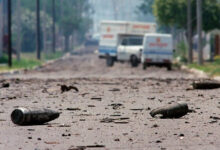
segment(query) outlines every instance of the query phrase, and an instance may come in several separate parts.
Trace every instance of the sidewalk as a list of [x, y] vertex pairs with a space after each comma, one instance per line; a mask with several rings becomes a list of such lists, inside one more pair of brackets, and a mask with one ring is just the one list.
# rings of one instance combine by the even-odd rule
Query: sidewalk
[[190, 68], [185, 65], [181, 65], [181, 69], [186, 71], [197, 75], [198, 77], [203, 78], [209, 78], [215, 80], [220, 81], [220, 76], [211, 76], [206, 73], [203, 71], [198, 69], [192, 68]]

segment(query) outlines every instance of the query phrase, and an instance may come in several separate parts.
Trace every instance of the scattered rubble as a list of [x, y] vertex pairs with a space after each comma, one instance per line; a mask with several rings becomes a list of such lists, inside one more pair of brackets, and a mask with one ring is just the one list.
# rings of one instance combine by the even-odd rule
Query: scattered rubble
[[120, 89], [118, 88], [112, 88], [114, 89], [110, 89], [109, 91], [116, 92], [116, 91], [120, 91]]
[[92, 149], [101, 148], [105, 148], [105, 145], [88, 145], [86, 146], [72, 146], [67, 150], [86, 150], [87, 148], [91, 149], [92, 147]]
[[126, 121], [130, 119], [129, 117], [113, 118], [110, 118], [106, 117], [108, 118], [104, 118], [99, 121], [102, 123], [111, 123], [122, 124], [126, 124], [130, 122]]
[[10, 87], [10, 83], [6, 82], [3, 82], [1, 87], [4, 88], [6, 88]]
[[61, 85], [61, 91], [62, 93], [72, 90], [72, 89], [76, 91], [77, 92], [79, 92], [78, 88], [74, 86]]
[[114, 103], [109, 105], [110, 107], [111, 105], [114, 110], [118, 109], [122, 106], [124, 105], [120, 103]]
[[100, 97], [92, 97], [91, 100], [101, 101], [103, 99]]
[[80, 111], [82, 109], [78, 108], [68, 108], [65, 110], [72, 111]]

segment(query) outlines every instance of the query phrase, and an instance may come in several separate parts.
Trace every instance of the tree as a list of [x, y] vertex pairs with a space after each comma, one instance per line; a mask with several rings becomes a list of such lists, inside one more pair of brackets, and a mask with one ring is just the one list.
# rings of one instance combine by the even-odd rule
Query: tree
[[91, 23], [86, 22], [87, 19], [89, 18], [87, 14], [89, 13], [91, 8], [88, 2], [88, 0], [75, 0], [73, 1], [63, 1], [62, 4], [62, 16], [59, 20], [59, 24], [63, 32], [65, 39], [65, 51], [69, 51], [69, 38], [73, 33], [75, 31], [82, 28], [81, 27], [83, 22], [85, 22], [88, 24], [84, 24], [82, 25], [87, 25], [87, 28], [84, 28], [84, 30], [88, 30]]
[[138, 10], [145, 15], [150, 14], [154, 13], [153, 12], [153, 8], [152, 8], [154, 1], [155, 0], [142, 0], [142, 3], [138, 6]]
[[[187, 6], [187, 1], [185, 0], [165, 0], [167, 1], [161, 0], [155, 0], [153, 6], [153, 12], [157, 19], [158, 23], [163, 25], [170, 26], [175, 26], [178, 28], [186, 29], [187, 25], [187, 12], [186, 14]], [[220, 4], [218, 0], [214, 0], [210, 1], [204, 0], [203, 3], [202, 8], [203, 12], [202, 17], [204, 18], [203, 21], [203, 30], [205, 31], [209, 31], [216, 28], [220, 29], [220, 20], [219, 22], [220, 14]], [[195, 32], [196, 24], [196, 0], [192, 0], [192, 16], [195, 18], [192, 18], [192, 27]]]
[[[56, 12], [55, 10], [56, 21], [55, 26], [57, 33], [59, 33], [65, 36], [66, 45], [69, 45], [69, 36], [77, 33], [77, 40], [81, 42], [85, 36], [84, 36], [86, 32], [90, 29], [92, 22], [90, 18], [91, 10], [89, 0], [56, 0], [55, 2]], [[35, 13], [36, 7], [36, 3], [30, 0], [21, 0], [21, 21], [20, 19], [21, 25], [21, 46], [22, 51], [29, 52], [33, 52], [36, 48], [36, 40], [34, 40], [36, 36], [36, 17]], [[52, 8], [52, 0], [41, 0], [41, 7], [43, 8], [40, 13], [42, 20], [41, 24], [42, 28], [40, 36], [44, 36], [44, 38], [41, 37], [41, 44], [43, 41], [52, 42], [52, 26], [53, 22], [52, 17], [53, 17]], [[15, 32], [13, 32], [13, 37], [17, 37], [18, 25], [16, 22], [17, 16], [15, 11], [13, 11], [13, 28]], [[17, 43], [18, 38], [14, 38], [15, 42], [13, 43]], [[15, 6], [12, 8], [16, 8], [16, 3], [11, 3]], [[66, 51], [68, 51], [69, 46], [66, 46]], [[43, 34], [44, 31], [47, 31], [47, 33]]]

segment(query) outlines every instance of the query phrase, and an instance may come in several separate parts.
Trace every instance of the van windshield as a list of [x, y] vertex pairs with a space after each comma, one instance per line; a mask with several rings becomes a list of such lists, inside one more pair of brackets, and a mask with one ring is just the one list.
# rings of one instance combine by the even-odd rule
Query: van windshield
[[142, 45], [143, 43], [143, 38], [131, 38], [128, 40], [128, 44], [131, 45]]
[[139, 46], [143, 44], [143, 38], [139, 37], [134, 37], [132, 38], [126, 38], [122, 40], [122, 45], [131, 46]]

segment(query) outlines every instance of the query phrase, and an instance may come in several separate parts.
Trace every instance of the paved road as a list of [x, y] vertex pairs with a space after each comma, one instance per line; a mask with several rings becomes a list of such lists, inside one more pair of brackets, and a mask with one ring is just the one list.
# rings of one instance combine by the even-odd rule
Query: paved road
[[161, 68], [151, 67], [146, 69], [148, 70], [142, 70], [142, 64], [141, 66], [140, 64], [138, 68], [133, 68], [127, 63], [116, 63], [114, 67], [106, 67], [106, 64], [104, 59], [99, 59], [96, 55], [92, 54], [88, 55], [84, 55], [80, 56], [79, 55], [73, 56], [67, 56], [62, 59], [55, 62], [56, 63], [49, 64], [43, 67], [36, 70], [30, 71], [26, 71], [21, 74], [14, 75], [8, 76], [3, 76], [5, 77], [14, 78], [18, 77], [19, 78], [33, 78], [48, 79], [48, 78], [52, 79], [56, 79], [61, 78], [59, 79], [82, 78], [89, 78], [93, 77], [98, 78], [147, 78], [168, 79], [166, 78], [179, 79], [183, 78], [186, 79], [193, 79], [197, 78], [197, 76], [183, 71], [178, 70], [180, 69], [175, 69], [172, 71], [167, 71], [166, 68]]
[[[82, 148], [96, 150], [108, 149], [113, 150], [122, 149], [126, 150], [131, 149], [137, 150], [150, 149], [168, 150], [193, 149], [219, 149], [220, 145], [220, 124], [219, 120], [220, 114], [220, 89], [208, 90], [188, 90], [192, 82], [201, 79], [197, 76], [177, 69], [168, 72], [166, 69], [152, 67], [144, 71], [140, 67], [136, 68], [131, 68], [129, 64], [117, 64], [111, 68], [106, 68], [104, 60], [99, 60], [95, 55], [74, 56], [68, 56], [63, 59], [39, 69], [30, 71], [26, 71], [20, 74], [12, 75], [1, 75], [1, 83], [6, 82], [10, 83], [10, 88], [1, 88], [0, 95], [0, 102], [1, 106], [0, 115], [0, 149], [45, 150], [70, 150]], [[13, 124], [10, 119], [10, 114], [14, 108], [19, 106], [36, 107], [41, 107], [53, 109], [62, 112], [61, 116], [57, 119], [47, 124], [38, 126], [18, 126]], [[173, 103], [178, 101], [184, 101], [188, 103], [190, 109], [196, 110], [194, 113], [190, 113], [179, 119], [157, 119], [150, 117], [149, 112], [153, 109], [165, 105]], [[61, 84], [77, 86], [79, 92], [72, 90], [61, 94], [60, 87]], [[74, 108], [72, 111], [66, 108]]]

